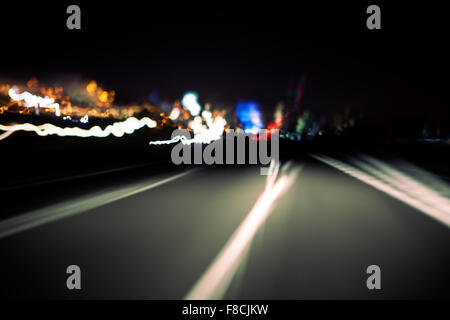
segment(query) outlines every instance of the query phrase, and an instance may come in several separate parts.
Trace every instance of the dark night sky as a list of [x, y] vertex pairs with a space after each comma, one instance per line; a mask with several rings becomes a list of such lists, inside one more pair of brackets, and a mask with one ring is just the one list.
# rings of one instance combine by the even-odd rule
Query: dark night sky
[[288, 90], [293, 88], [301, 75], [307, 73], [309, 77], [305, 89], [304, 104], [315, 110], [334, 110], [350, 105], [377, 110], [418, 113], [449, 110], [449, 69], [448, 29], [444, 10], [436, 6], [416, 7], [406, 3], [397, 7], [378, 2], [382, 11], [382, 30], [368, 31], [365, 26], [367, 2], [331, 5], [324, 2], [315, 5], [278, 3], [274, 5], [244, 3], [216, 2], [208, 7], [192, 4], [180, 6], [174, 2], [163, 4], [152, 2], [98, 2], [94, 5], [85, 1], [75, 1], [82, 9], [82, 31], [68, 31], [65, 26], [67, 1], [56, 4], [41, 2], [26, 6], [23, 2], [3, 7], [6, 18], [2, 23], [2, 77], [24, 78], [35, 76], [41, 79], [77, 74], [86, 79], [95, 79], [107, 89], [115, 89], [123, 100], [144, 98], [154, 89], [172, 100], [188, 90], [198, 91], [201, 100], [209, 99], [231, 105], [238, 99], [253, 99], [261, 101], [267, 109], [285, 97]]

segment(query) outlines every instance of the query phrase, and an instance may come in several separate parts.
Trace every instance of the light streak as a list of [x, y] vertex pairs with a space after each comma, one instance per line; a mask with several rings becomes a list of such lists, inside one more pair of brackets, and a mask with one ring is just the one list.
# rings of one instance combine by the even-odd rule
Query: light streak
[[16, 101], [23, 101], [24, 103], [23, 105], [28, 108], [34, 107], [37, 110], [38, 107], [45, 108], [55, 109], [55, 115], [59, 117], [61, 115], [60, 110], [59, 104], [55, 103], [55, 99], [47, 97], [43, 97], [37, 96], [32, 94], [26, 91], [20, 94], [17, 87], [13, 87], [9, 89], [8, 93], [11, 98]]
[[292, 170], [289, 174], [285, 173], [289, 167], [289, 163], [281, 169], [282, 174], [277, 181], [275, 181], [280, 166], [273, 161], [270, 168], [273, 173], [267, 176], [266, 185], [265, 189], [258, 199], [251, 211], [237, 229], [209, 267], [187, 295], [185, 299], [190, 300], [217, 299], [221, 299], [225, 293], [239, 266], [244, 259], [254, 237], [257, 232], [267, 219], [277, 199], [291, 187], [300, 169], [296, 168]]
[[16, 131], [25, 131], [34, 132], [40, 136], [56, 135], [61, 136], [72, 136], [85, 138], [88, 137], [96, 137], [103, 138], [112, 134], [116, 137], [121, 137], [125, 134], [131, 134], [136, 130], [140, 129], [145, 126], [152, 128], [156, 127], [157, 122], [147, 117], [138, 120], [137, 118], [131, 117], [124, 121], [115, 123], [111, 125], [109, 125], [104, 129], [98, 126], [95, 126], [89, 129], [83, 129], [76, 127], [68, 127], [62, 128], [48, 123], [41, 125], [35, 125], [30, 123], [9, 125], [0, 125], [0, 130], [4, 131], [6, 132], [0, 135], [0, 140], [4, 139]]
[[150, 141], [149, 144], [152, 145], [164, 145], [173, 144], [178, 142], [182, 142], [182, 144], [187, 145], [189, 145], [195, 143], [204, 144], [208, 144], [212, 142], [221, 138], [221, 136], [213, 136], [203, 135], [195, 136], [194, 138], [190, 139], [180, 135], [181, 136], [176, 136], [173, 138], [169, 140], [164, 140]]
[[149, 145], [165, 145], [181, 142], [184, 144], [198, 143], [199, 142], [195, 142], [194, 139], [188, 139], [184, 136], [180, 136], [182, 135], [174, 137], [170, 140], [166, 140], [150, 141]]
[[207, 125], [206, 126], [202, 124], [203, 119], [199, 116], [195, 117], [193, 121], [191, 121], [190, 126], [194, 133], [194, 138], [189, 139], [184, 136], [177, 136], [169, 140], [150, 141], [149, 144], [152, 145], [164, 145], [176, 143], [181, 142], [185, 145], [194, 143], [198, 143], [207, 144], [212, 142], [221, 138], [227, 123], [225, 119], [221, 116], [217, 116], [212, 120], [208, 118], [208, 114], [205, 115], [207, 116], [206, 121]]
[[[36, 115], [40, 114], [41, 109], [44, 109], [47, 114], [53, 114], [58, 117], [63, 116], [67, 121], [69, 116], [74, 119], [82, 118], [86, 116], [98, 118], [113, 118], [117, 120], [123, 120], [141, 113], [154, 107], [148, 104], [123, 106], [113, 105], [115, 95], [115, 91], [107, 91], [98, 86], [95, 81], [91, 81], [86, 85], [75, 86], [71, 84], [68, 91], [72, 94], [72, 98], [67, 94], [62, 87], [57, 87], [53, 88], [40, 85], [36, 78], [31, 78], [26, 85], [27, 89], [21, 92], [18, 86], [12, 86], [8, 84], [0, 84], [0, 96], [7, 95], [11, 101], [7, 106], [0, 106], [0, 113], [29, 113], [33, 108]], [[80, 105], [75, 104], [71, 99], [74, 98]]]

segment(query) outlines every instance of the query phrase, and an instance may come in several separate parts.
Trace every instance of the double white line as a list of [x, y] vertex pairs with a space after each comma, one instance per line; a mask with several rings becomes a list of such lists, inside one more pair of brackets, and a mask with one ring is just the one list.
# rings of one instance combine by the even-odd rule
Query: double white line
[[[254, 236], [267, 219], [277, 199], [291, 187], [301, 167], [294, 167], [288, 174], [287, 172], [290, 167], [289, 163], [285, 165], [279, 170], [279, 165], [272, 162], [267, 177], [265, 190], [260, 196], [252, 209], [205, 272], [184, 299], [190, 300], [221, 299], [224, 295], [239, 266], [245, 258]], [[279, 172], [280, 177], [276, 180]]]

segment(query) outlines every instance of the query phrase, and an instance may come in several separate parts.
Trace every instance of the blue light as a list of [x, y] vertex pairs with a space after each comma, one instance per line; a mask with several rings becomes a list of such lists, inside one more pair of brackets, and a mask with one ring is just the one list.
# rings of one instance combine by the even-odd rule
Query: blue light
[[246, 133], [258, 133], [256, 132], [264, 126], [261, 120], [261, 112], [259, 108], [259, 103], [252, 101], [243, 101], [237, 103], [236, 108], [236, 115], [238, 119], [243, 126]]

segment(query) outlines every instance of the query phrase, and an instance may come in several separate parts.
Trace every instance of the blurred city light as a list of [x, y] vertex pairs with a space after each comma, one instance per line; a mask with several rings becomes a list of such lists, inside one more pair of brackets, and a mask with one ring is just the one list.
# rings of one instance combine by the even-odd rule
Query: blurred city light
[[200, 113], [201, 107], [199, 103], [198, 102], [198, 96], [196, 93], [192, 92], [187, 92], [183, 97], [181, 102], [184, 107], [192, 114], [190, 115], [196, 116]]
[[246, 133], [252, 133], [256, 134], [263, 126], [261, 119], [261, 112], [259, 108], [259, 103], [252, 101], [243, 101], [236, 104], [236, 115], [243, 126]]

